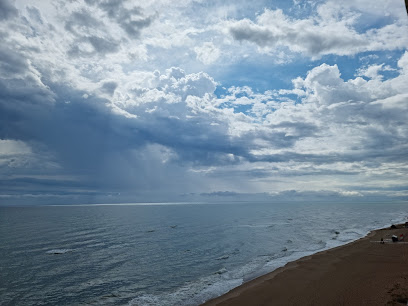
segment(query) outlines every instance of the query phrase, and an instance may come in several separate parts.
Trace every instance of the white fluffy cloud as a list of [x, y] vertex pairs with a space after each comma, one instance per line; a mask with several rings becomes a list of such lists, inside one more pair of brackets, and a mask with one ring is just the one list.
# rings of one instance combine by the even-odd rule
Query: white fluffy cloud
[[195, 47], [194, 50], [196, 52], [198, 60], [207, 65], [214, 63], [219, 57], [220, 53], [219, 49], [215, 47], [215, 45], [211, 42], [206, 42], [200, 47]]
[[143, 117], [145, 113], [154, 114], [158, 116], [176, 117], [180, 119], [185, 119], [188, 113], [185, 104], [188, 97], [195, 97], [201, 99], [208, 95], [213, 95], [216, 87], [216, 82], [207, 74], [202, 72], [190, 74], [186, 74], [182, 69], [173, 67], [168, 69], [162, 75], [158, 70], [151, 73], [146, 73], [129, 78], [127, 82], [121, 85], [116, 91], [111, 103], [115, 109], [120, 109], [131, 116], [139, 117]]

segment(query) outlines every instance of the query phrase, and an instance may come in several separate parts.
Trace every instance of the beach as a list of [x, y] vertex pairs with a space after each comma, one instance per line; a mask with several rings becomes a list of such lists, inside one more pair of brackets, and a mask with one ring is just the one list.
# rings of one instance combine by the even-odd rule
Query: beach
[[[396, 225], [396, 229], [386, 228], [373, 231], [365, 237], [348, 244], [311, 255], [290, 263], [270, 273], [243, 284], [220, 297], [209, 301], [203, 305], [215, 305], [407, 305], [408, 299], [408, 228], [404, 228], [403, 225]], [[396, 235], [399, 239], [401, 234], [405, 237], [405, 241], [391, 242], [391, 236]], [[382, 237], [386, 243], [380, 243]]]

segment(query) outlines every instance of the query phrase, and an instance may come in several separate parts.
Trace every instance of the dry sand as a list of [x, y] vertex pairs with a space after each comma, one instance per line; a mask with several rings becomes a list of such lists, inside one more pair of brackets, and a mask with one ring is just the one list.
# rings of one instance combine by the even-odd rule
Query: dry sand
[[[384, 229], [373, 231], [367, 236], [355, 242], [306, 257], [290, 263], [283, 267], [234, 289], [225, 295], [204, 304], [205, 305], [306, 305], [407, 305], [408, 299], [408, 229], [399, 224], [396, 229]], [[393, 234], [398, 235], [403, 234], [406, 242], [388, 242]], [[381, 237], [385, 240], [385, 244], [379, 244]]]

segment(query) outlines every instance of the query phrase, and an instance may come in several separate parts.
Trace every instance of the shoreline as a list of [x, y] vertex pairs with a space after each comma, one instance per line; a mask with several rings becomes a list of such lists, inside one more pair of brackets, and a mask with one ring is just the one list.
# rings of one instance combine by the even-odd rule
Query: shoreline
[[[343, 305], [407, 305], [408, 299], [408, 229], [399, 223], [396, 229], [386, 228], [377, 229], [370, 232], [365, 236], [349, 243], [312, 254], [291, 262], [271, 272], [249, 281], [221, 296], [205, 302], [204, 306], [223, 305], [330, 305], [336, 304]], [[404, 234], [405, 242], [391, 242], [391, 236]], [[385, 240], [384, 244], [379, 243], [381, 238]]]

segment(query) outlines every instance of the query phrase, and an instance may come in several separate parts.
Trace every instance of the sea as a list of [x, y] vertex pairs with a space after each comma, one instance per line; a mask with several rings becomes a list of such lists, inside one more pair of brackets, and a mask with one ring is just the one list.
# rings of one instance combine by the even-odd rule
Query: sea
[[12, 207], [0, 207], [0, 305], [197, 305], [223, 294], [247, 281], [274, 270], [289, 262], [314, 253], [351, 242], [364, 236], [371, 230], [407, 221], [408, 213], [408, 203], [331, 203], [327, 202], [307, 203], [271, 203], [241, 202], [237, 203], [156, 203], [85, 205], [67, 205]]

